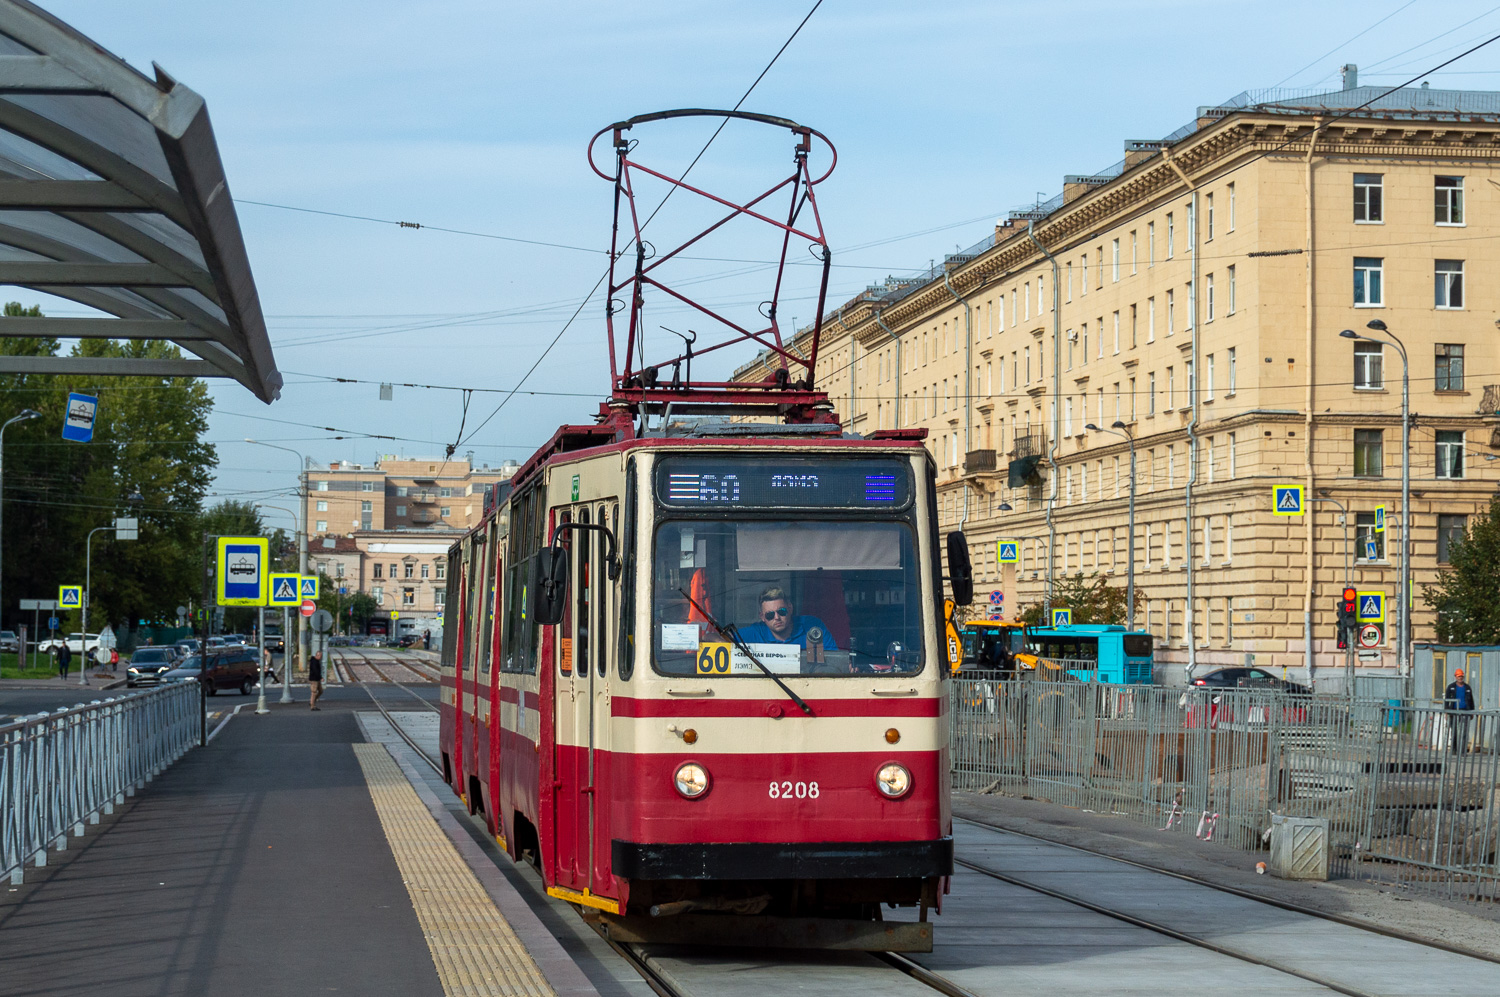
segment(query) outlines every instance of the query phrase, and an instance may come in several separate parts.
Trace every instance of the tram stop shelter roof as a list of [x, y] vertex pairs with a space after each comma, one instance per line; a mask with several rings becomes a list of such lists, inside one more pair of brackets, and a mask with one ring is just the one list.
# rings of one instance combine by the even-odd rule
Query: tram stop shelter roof
[[23, 0], [0, 0], [0, 285], [21, 286], [75, 301], [113, 317], [0, 318], [0, 336], [167, 340], [187, 354], [180, 359], [0, 356], [0, 373], [229, 377], [268, 403], [279, 397], [281, 386], [241, 231], [204, 99], [157, 67], [151, 79], [44, 11]]

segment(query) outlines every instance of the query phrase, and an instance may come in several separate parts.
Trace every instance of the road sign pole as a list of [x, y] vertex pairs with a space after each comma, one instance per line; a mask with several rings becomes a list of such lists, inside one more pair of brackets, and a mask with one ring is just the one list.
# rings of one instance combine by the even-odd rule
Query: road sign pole
[[267, 680], [265, 673], [265, 637], [264, 632], [265, 612], [264, 607], [257, 607], [258, 652], [257, 656], [258, 682], [259, 693], [255, 714], [264, 715], [270, 712], [267, 706], [266, 693]]
[[290, 691], [292, 677], [292, 667], [293, 657], [287, 644], [287, 640], [290, 632], [290, 610], [284, 606], [282, 631], [283, 641], [283, 664], [281, 680], [282, 688], [282, 695], [279, 701], [283, 704], [289, 704], [295, 702]]

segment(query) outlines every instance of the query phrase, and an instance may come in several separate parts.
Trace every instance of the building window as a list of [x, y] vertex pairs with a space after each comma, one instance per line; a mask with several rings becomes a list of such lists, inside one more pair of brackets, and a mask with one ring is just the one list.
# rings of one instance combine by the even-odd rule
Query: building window
[[1435, 222], [1439, 225], [1464, 225], [1463, 200], [1463, 177], [1439, 176], [1435, 178]]
[[444, 498], [452, 497], [452, 487], [443, 487], [439, 489], [439, 497]]
[[371, 513], [373, 510], [373, 503], [369, 500], [361, 500], [361, 513]]
[[1383, 477], [1383, 463], [1382, 450], [1383, 430], [1354, 430], [1354, 476], [1373, 477]]
[[[1117, 355], [1120, 353], [1120, 312], [1117, 310], [1113, 312], [1113, 353]], [[1101, 338], [1101, 353], [1102, 351], [1102, 336]]]
[[407, 515], [407, 506], [403, 505], [397, 505], [395, 508], [395, 514], [399, 517], [403, 517]]
[[1383, 219], [1383, 175], [1379, 174], [1355, 173], [1354, 178], [1353, 196], [1354, 200], [1354, 222], [1359, 223], [1381, 223]]
[[1173, 336], [1175, 331], [1175, 320], [1174, 291], [1170, 289], [1166, 291], [1166, 335], [1169, 337]]
[[402, 607], [414, 607], [416, 603], [415, 590], [409, 587], [402, 588]]
[[1131, 230], [1130, 235], [1130, 257], [1131, 273], [1135, 275], [1138, 271], [1137, 264], [1137, 258], [1138, 240], [1136, 230]]
[[1232, 432], [1228, 434], [1227, 453], [1228, 477], [1234, 479], [1237, 471], [1236, 462], [1236, 456], [1237, 434]]
[[316, 491], [325, 492], [329, 490], [329, 482], [325, 480], [316, 481]]
[[1147, 305], [1147, 335], [1146, 342], [1149, 344], [1155, 342], [1156, 301], [1154, 296], [1148, 298]]
[[1136, 382], [1136, 378], [1133, 377], [1129, 379], [1129, 420], [1132, 424], [1137, 421]]
[[398, 578], [398, 567], [394, 562], [388, 565], [388, 576], [390, 579], [394, 579]]
[[1235, 314], [1237, 306], [1236, 268], [1233, 264], [1227, 267], [1227, 296], [1228, 294], [1226, 314], [1231, 315]]
[[327, 530], [327, 520], [318, 520], [316, 523], [316, 531], [323, 532]]
[[396, 486], [396, 497], [406, 497], [408, 494], [408, 486]]
[[1227, 386], [1226, 393], [1231, 396], [1235, 394], [1237, 387], [1237, 356], [1235, 347], [1230, 347], [1227, 351]]
[[1173, 244], [1174, 240], [1175, 229], [1173, 213], [1168, 212], [1166, 216], [1166, 247], [1165, 258], [1169, 260], [1173, 258], [1174, 250]]
[[1147, 227], [1147, 240], [1148, 268], [1154, 267], [1155, 257], [1155, 224], [1152, 220]]
[[1204, 376], [1205, 374], [1204, 396], [1205, 400], [1212, 401], [1214, 397], [1215, 365], [1215, 358], [1213, 354], [1209, 354], [1205, 356], [1205, 361]]
[[371, 595], [377, 604], [382, 604], [384, 595], [383, 586], [372, 586], [371, 591]]
[[430, 570], [430, 565], [426, 563], [420, 564], [420, 576], [423, 580], [429, 578]]
[[328, 500], [318, 500], [316, 503], [316, 511], [321, 512], [328, 512]]
[[372, 575], [373, 579], [379, 580], [383, 578], [383, 565], [377, 562], [373, 564]]
[[448, 518], [451, 514], [451, 507], [445, 506], [440, 507], [440, 516], [443, 518]]
[[1460, 260], [1435, 260], [1435, 307], [1441, 309], [1461, 309], [1463, 305], [1463, 272], [1464, 262]]
[[1383, 258], [1355, 257], [1354, 262], [1354, 306], [1359, 307], [1383, 307]]
[[1153, 417], [1156, 413], [1156, 376], [1155, 372], [1148, 372], [1147, 411], [1147, 417]]
[[1227, 231], [1233, 232], [1235, 228], [1236, 198], [1236, 188], [1234, 183], [1228, 183], [1227, 188], [1228, 214], [1227, 223]]
[[1205, 195], [1206, 207], [1206, 230], [1205, 241], [1211, 241], [1214, 237], [1214, 222], [1215, 218], [1214, 203], [1214, 195], [1210, 193]]
[[1211, 273], [1207, 275], [1205, 284], [1206, 298], [1206, 313], [1205, 322], [1212, 322], [1215, 317], [1215, 286], [1214, 275]]
[[1118, 282], [1120, 278], [1120, 265], [1121, 261], [1120, 244], [1120, 240], [1116, 237], [1112, 242], [1112, 282]]
[[[1375, 512], [1356, 512], [1355, 541], [1356, 547], [1355, 556], [1357, 561], [1370, 562], [1385, 561], [1385, 533], [1375, 531]], [[1373, 541], [1374, 547], [1373, 552], [1370, 546]]]
[[360, 484], [360, 490], [364, 492], [374, 492], [374, 482], [370, 481], [362, 481]]
[[1435, 466], [1437, 478], [1460, 479], [1464, 477], [1464, 433], [1460, 431], [1437, 430], [1436, 435], [1436, 455]]
[[1463, 542], [1466, 537], [1467, 516], [1463, 515], [1440, 514], [1438, 518], [1437, 561], [1441, 564], [1450, 564], [1454, 545]]
[[1462, 344], [1448, 344], [1438, 343], [1436, 347], [1434, 391], [1462, 391], [1464, 387], [1464, 348]]
[[1166, 396], [1167, 404], [1165, 409], [1168, 413], [1172, 411], [1176, 408], [1175, 389], [1175, 377], [1174, 368], [1170, 366], [1166, 368]]
[[1383, 345], [1376, 343], [1356, 341], [1354, 345], [1354, 385], [1355, 389], [1374, 390], [1383, 389]]
[[446, 591], [442, 589], [436, 589], [433, 594], [434, 596], [434, 604], [437, 609], [442, 610], [446, 604]]
[[404, 572], [403, 577], [406, 579], [410, 579], [414, 577], [414, 564], [409, 562], [404, 564]]

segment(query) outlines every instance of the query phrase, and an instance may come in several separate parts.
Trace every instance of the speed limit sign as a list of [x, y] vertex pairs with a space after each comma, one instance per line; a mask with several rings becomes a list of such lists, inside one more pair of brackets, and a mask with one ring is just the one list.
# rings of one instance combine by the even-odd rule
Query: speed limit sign
[[1381, 627], [1377, 624], [1363, 624], [1358, 630], [1358, 642], [1361, 648], [1374, 648], [1379, 646], [1383, 636]]

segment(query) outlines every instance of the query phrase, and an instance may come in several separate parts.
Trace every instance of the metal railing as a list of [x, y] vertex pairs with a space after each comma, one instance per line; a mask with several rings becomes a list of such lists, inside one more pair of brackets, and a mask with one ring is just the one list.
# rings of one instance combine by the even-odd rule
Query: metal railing
[[25, 865], [45, 866], [48, 847], [65, 848], [68, 835], [82, 836], [85, 823], [95, 823], [198, 743], [203, 721], [200, 690], [196, 682], [183, 682], [140, 693], [41, 714], [0, 726], [0, 874], [8, 873], [12, 884], [21, 884]]
[[1500, 830], [1500, 710], [1468, 713], [1391, 702], [1292, 695], [1265, 689], [1206, 690], [1061, 681], [954, 679], [950, 695], [952, 779], [954, 791], [1022, 795], [1075, 808], [1133, 818], [1165, 832], [1187, 833], [1247, 850], [1262, 849], [1272, 814], [1328, 819], [1333, 873], [1409, 883], [1472, 899], [1500, 899], [1500, 869], [1495, 851]]

